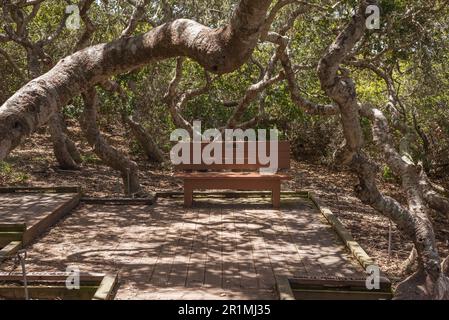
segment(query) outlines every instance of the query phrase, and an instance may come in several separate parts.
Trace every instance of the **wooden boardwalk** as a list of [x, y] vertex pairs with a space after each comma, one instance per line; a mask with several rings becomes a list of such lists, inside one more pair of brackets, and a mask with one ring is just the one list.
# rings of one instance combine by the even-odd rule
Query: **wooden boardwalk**
[[[309, 200], [300, 197], [283, 199], [281, 211], [271, 210], [269, 199], [253, 198], [225, 199], [211, 197], [199, 200], [191, 210], [182, 208], [182, 198], [160, 198], [155, 206], [139, 205], [125, 206], [89, 204], [82, 204], [67, 218], [62, 221], [35, 244], [28, 248], [28, 271], [64, 271], [68, 265], [77, 266], [81, 272], [96, 272], [119, 271], [121, 280], [116, 299], [276, 299], [274, 274], [292, 276], [364, 276], [363, 269], [348, 253], [345, 247], [333, 230]], [[0, 267], [8, 270], [7, 264]]]

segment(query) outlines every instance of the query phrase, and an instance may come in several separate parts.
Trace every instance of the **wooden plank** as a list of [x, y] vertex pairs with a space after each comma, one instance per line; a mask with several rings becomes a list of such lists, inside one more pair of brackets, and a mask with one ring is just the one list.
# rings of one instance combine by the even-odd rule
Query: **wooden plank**
[[118, 279], [118, 274], [114, 274], [110, 273], [104, 276], [97, 290], [96, 291], [92, 300], [112, 300], [115, 287], [117, 285]]
[[[69, 300], [89, 300], [98, 288], [95, 286], [82, 286], [78, 289], [70, 290], [65, 287], [65, 285], [57, 286], [47, 286], [39, 285], [35, 286], [31, 285], [28, 285], [28, 289], [29, 295], [31, 299], [52, 300], [58, 299]], [[20, 286], [15, 285], [13, 286], [0, 286], [0, 298], [9, 299], [24, 299], [24, 288]]]
[[[344, 289], [348, 289], [360, 291], [364, 291], [367, 290], [366, 285], [366, 278], [362, 278], [358, 279], [354, 278], [344, 278], [321, 277], [317, 278], [293, 278], [289, 279], [290, 286], [293, 290], [300, 289], [330, 289], [332, 288], [337, 290]], [[391, 293], [391, 282], [386, 277], [381, 277], [379, 284], [380, 288], [375, 291], [380, 291], [387, 292]]]
[[271, 263], [261, 231], [264, 228], [259, 228], [259, 223], [262, 221], [266, 221], [264, 216], [260, 217], [260, 212], [255, 212], [249, 211], [241, 217], [245, 224], [245, 231], [241, 236], [245, 242], [250, 243], [252, 248], [252, 258], [257, 276], [258, 288], [260, 290], [274, 290], [276, 282], [271, 264]]
[[[221, 164], [217, 163], [205, 164], [180, 164], [175, 166], [175, 170], [179, 171], [182, 170], [242, 170], [258, 170], [262, 168], [268, 168], [270, 164], [265, 164], [263, 165], [259, 163], [251, 164], [253, 163], [242, 163], [236, 162], [232, 164], [224, 164], [226, 163]], [[278, 170], [289, 169], [290, 167], [290, 161], [284, 158], [280, 158], [278, 161], [277, 168]]]
[[367, 290], [364, 279], [352, 279], [348, 280], [342, 279], [330, 279], [298, 278], [290, 279], [285, 276], [276, 275], [276, 287], [280, 300], [338, 300], [367, 300], [392, 299], [391, 283], [386, 279], [379, 290]]
[[[271, 145], [269, 141], [234, 141], [233, 143], [229, 142], [216, 142], [216, 144], [220, 145], [223, 153], [224, 153], [226, 147], [231, 145], [234, 150], [239, 148], [243, 148], [245, 156], [246, 155], [250, 146], [255, 146], [256, 153], [260, 147], [264, 147], [269, 152], [271, 148]], [[195, 146], [196, 147], [201, 143], [201, 153], [205, 147], [209, 145], [211, 142], [204, 141], [202, 142], [180, 142], [177, 144], [184, 145], [190, 145], [191, 154]], [[278, 142], [278, 152], [290, 152], [290, 142], [283, 140]]]
[[[271, 197], [271, 191], [263, 191], [265, 190], [253, 191], [249, 190], [245, 191], [235, 191], [231, 190], [221, 191], [202, 191], [200, 190], [195, 193], [195, 197], [212, 197], [231, 198], [264, 197]], [[295, 198], [299, 197], [304, 198], [309, 198], [309, 192], [305, 191], [281, 191], [282, 198], [289, 198], [293, 197]], [[161, 198], [182, 197], [184, 193], [181, 191], [161, 191], [156, 193], [157, 198]]]
[[285, 276], [279, 276], [275, 275], [276, 283], [276, 287], [279, 297], [280, 300], [295, 300], [295, 297], [291, 288], [289, 282], [288, 278]]
[[104, 205], [108, 204], [117, 205], [151, 205], [155, 203], [155, 195], [154, 197], [146, 198], [99, 198], [83, 197], [79, 200], [82, 202], [90, 204], [100, 204]]
[[368, 266], [375, 265], [374, 261], [354, 239], [350, 233], [346, 229], [343, 225], [327, 206], [315, 195], [311, 192], [309, 196], [314, 203], [323, 215], [334, 229], [350, 251], [357, 260], [362, 266], [365, 270]]
[[223, 235], [226, 240], [223, 244], [223, 289], [239, 289], [241, 285], [241, 279], [239, 263], [239, 256], [237, 251], [238, 247], [237, 248], [238, 242], [237, 243], [238, 236], [236, 226], [235, 227], [236, 219], [233, 209], [221, 209], [222, 221], [222, 229]]
[[[202, 152], [205, 147], [211, 143], [207, 142], [180, 142], [188, 146], [184, 147], [190, 149], [190, 163], [177, 165], [175, 167], [176, 170], [186, 170], [191, 169], [195, 170], [210, 169], [218, 170], [221, 169], [247, 169], [254, 170], [268, 166], [265, 164], [261, 164], [258, 160], [258, 150], [263, 145], [266, 150], [266, 154], [270, 153], [270, 143], [266, 142], [255, 142], [254, 147], [255, 154], [248, 155], [250, 142], [240, 142], [235, 142], [231, 145], [233, 150], [232, 155], [229, 155], [225, 153], [227, 143], [220, 143], [218, 147], [221, 153], [222, 164], [205, 164], [201, 156], [200, 163], [194, 164], [193, 154], [195, 150]], [[287, 141], [278, 141], [278, 168], [282, 169], [286, 169], [290, 168], [290, 143]], [[229, 156], [233, 157], [230, 159], [223, 158]], [[243, 154], [237, 155], [237, 150]], [[233, 164], [226, 164], [226, 162], [230, 162]], [[196, 145], [200, 145], [198, 150]]]
[[81, 188], [78, 186], [51, 186], [49, 187], [0, 187], [0, 193], [80, 193], [81, 195]]
[[254, 248], [250, 237], [248, 233], [248, 224], [247, 213], [234, 209], [234, 213], [233, 213], [235, 220], [234, 224], [237, 235], [236, 248], [237, 255], [237, 259], [239, 266], [240, 280], [241, 288], [245, 290], [259, 289], [259, 285], [258, 276], [254, 259], [253, 252]]
[[26, 246], [32, 242], [36, 238], [46, 231], [49, 227], [53, 225], [63, 217], [68, 214], [78, 205], [81, 198], [81, 194], [73, 194], [72, 198], [66, 201], [53, 210], [51, 213], [37, 223], [27, 229], [23, 236], [23, 245]]
[[189, 262], [192, 249], [196, 236], [198, 235], [197, 228], [199, 224], [198, 222], [199, 216], [199, 209], [191, 210], [190, 208], [182, 218], [189, 221], [184, 227], [177, 247], [175, 251], [174, 257], [171, 265], [170, 272], [167, 284], [169, 286], [184, 286], [186, 285], [189, 267]]
[[242, 180], [257, 180], [255, 181], [264, 180], [290, 180], [292, 176], [285, 174], [261, 174], [257, 172], [190, 172], [192, 173], [186, 172], [188, 173], [179, 173], [175, 174], [175, 177], [180, 178], [187, 180], [206, 179], [226, 179], [233, 180], [237, 179]]
[[192, 185], [190, 181], [185, 181], [184, 184], [184, 206], [188, 208], [192, 206], [193, 200], [193, 189]]
[[207, 260], [207, 242], [209, 235], [209, 226], [212, 213], [210, 209], [203, 209], [198, 211], [198, 231], [196, 236], [192, 245], [191, 253], [189, 259], [189, 265], [186, 282], [186, 287], [199, 287], [204, 285], [205, 275], [205, 271]]
[[10, 231], [17, 232], [22, 232], [26, 230], [26, 224], [24, 223], [0, 223], [0, 232], [12, 232]]
[[162, 287], [166, 287], [169, 279], [171, 265], [175, 256], [175, 252], [177, 247], [180, 240], [180, 235], [182, 232], [184, 224], [188, 222], [184, 218], [185, 211], [177, 211], [172, 214], [170, 218], [171, 222], [170, 226], [166, 227], [165, 239], [160, 248], [158, 253], [158, 257], [151, 274], [150, 281], [151, 285]]
[[22, 242], [20, 241], [13, 241], [11, 242], [0, 250], [0, 263], [4, 261], [6, 259], [12, 256], [21, 248], [22, 248]]
[[22, 241], [23, 233], [24, 232], [0, 232], [0, 247], [3, 247], [9, 244], [10, 242], [15, 241]]
[[204, 276], [204, 286], [209, 287], [221, 288], [223, 285], [223, 268], [222, 245], [222, 234], [221, 209], [218, 209], [219, 212], [217, 212], [211, 215], [207, 227], [207, 243], [205, 267]]
[[353, 291], [345, 291], [323, 290], [307, 290], [294, 290], [293, 293], [296, 300], [389, 300], [393, 297], [391, 293], [381, 292]]
[[278, 209], [280, 208], [281, 201], [280, 192], [280, 184], [274, 184], [272, 188], [272, 202], [273, 208]]
[[[43, 273], [41, 272], [27, 272], [27, 278], [29, 282], [36, 281], [65, 281], [70, 274], [71, 273], [59, 272]], [[89, 282], [96, 282], [98, 285], [106, 274], [98, 273], [80, 273], [80, 283]], [[16, 273], [0, 272], [0, 281], [22, 281], [24, 276], [20, 273]]]

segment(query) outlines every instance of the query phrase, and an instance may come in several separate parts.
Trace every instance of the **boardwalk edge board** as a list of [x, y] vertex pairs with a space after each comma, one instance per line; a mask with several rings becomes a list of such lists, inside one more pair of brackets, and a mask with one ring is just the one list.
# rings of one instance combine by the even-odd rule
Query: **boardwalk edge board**
[[286, 276], [276, 276], [276, 289], [280, 300], [342, 300], [388, 300], [392, 298], [391, 284], [388, 279], [382, 277], [379, 289], [371, 290], [367, 289], [365, 283], [366, 279], [362, 278], [334, 278], [330, 277], [318, 278], [301, 277], [289, 278]]
[[19, 186], [17, 187], [0, 187], [0, 194], [3, 193], [77, 193], [81, 194], [81, 187], [77, 186], [60, 186], [38, 187], [29, 187]]
[[[31, 297], [46, 299], [59, 298], [57, 295], [70, 293], [72, 299], [82, 298], [87, 295], [91, 296], [91, 300], [113, 300], [118, 284], [118, 273], [80, 273], [80, 289], [76, 289], [70, 290], [66, 288], [66, 279], [71, 274], [59, 272], [53, 273], [30, 273], [27, 275], [28, 285]], [[19, 285], [23, 279], [22, 275], [17, 273], [12, 274], [4, 272], [0, 272], [0, 294], [8, 294], [18, 298], [23, 296], [23, 288]]]
[[79, 203], [81, 198], [81, 194], [77, 193], [70, 199], [58, 206], [48, 215], [37, 223], [26, 230], [23, 235], [23, 245], [25, 246], [29, 244], [41, 235], [47, 230], [51, 227], [55, 225], [58, 221], [70, 213]]
[[0, 223], [0, 263], [11, 257], [20, 249], [28, 245], [55, 224], [62, 218], [68, 214], [79, 204], [81, 197], [81, 187], [0, 187], [0, 194], [34, 194], [38, 193], [55, 194], [73, 194], [73, 196], [54, 208], [52, 211], [36, 224], [27, 227], [27, 225], [23, 223]]
[[23, 247], [22, 238], [23, 240], [23, 235], [26, 230], [26, 224], [22, 223], [0, 223], [0, 263], [11, 257], [19, 250]]
[[295, 297], [291, 287], [290, 284], [289, 280], [287, 276], [279, 275], [275, 275], [276, 289], [278, 293], [279, 297], [279, 300], [295, 300]]
[[103, 198], [85, 197], [81, 197], [80, 201], [87, 204], [99, 204], [106, 205], [104, 204], [121, 205], [152, 205], [156, 203], [156, 196], [150, 196], [152, 197], [144, 198]]
[[118, 274], [116, 273], [107, 273], [103, 278], [92, 300], [113, 300], [114, 298], [114, 292], [118, 285]]
[[355, 258], [365, 270], [369, 266], [376, 265], [374, 261], [358, 243], [352, 236], [349, 231], [345, 228], [341, 222], [333, 213], [327, 205], [312, 192], [309, 192], [309, 198], [316, 206], [329, 223], [332, 226], [346, 246]]
[[10, 243], [3, 247], [0, 251], [0, 263], [11, 257], [16, 253], [22, 248], [22, 241], [11, 241]]

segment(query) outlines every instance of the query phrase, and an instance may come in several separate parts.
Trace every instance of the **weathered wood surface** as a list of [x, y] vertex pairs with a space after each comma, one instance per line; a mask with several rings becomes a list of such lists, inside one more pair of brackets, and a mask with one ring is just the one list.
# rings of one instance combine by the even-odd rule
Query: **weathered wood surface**
[[113, 297], [114, 290], [118, 283], [118, 278], [117, 274], [109, 273], [104, 276], [99, 286], [94, 295], [93, 300], [111, 300]]
[[49, 187], [0, 187], [0, 193], [54, 193], [81, 193], [81, 188], [76, 186], [51, 186]]
[[14, 255], [22, 246], [22, 242], [20, 241], [12, 241], [10, 242], [0, 250], [0, 263], [4, 261], [6, 259]]
[[[118, 281], [118, 275], [113, 273], [106, 274], [84, 273], [80, 273], [80, 288], [75, 290], [66, 289], [66, 280], [70, 273], [55, 272], [57, 273], [27, 273], [28, 288], [31, 299], [37, 299], [52, 300], [56, 299], [73, 300], [113, 300], [116, 287]], [[24, 299], [24, 289], [22, 285], [23, 278], [22, 274], [14, 273], [9, 273], [0, 272], [0, 298], [9, 299]]]
[[295, 300], [295, 297], [288, 279], [286, 276], [276, 276], [276, 288], [279, 296], [279, 300]]
[[[79, 203], [80, 193], [44, 193], [40, 192], [26, 193], [17, 192], [11, 193], [0, 193], [0, 223], [2, 230], [22, 228], [23, 238], [17, 239], [15, 238], [11, 240], [21, 240], [25, 246], [28, 244], [61, 218], [68, 213]], [[25, 224], [26, 230], [23, 229]]]
[[[361, 277], [365, 275], [363, 269], [351, 256], [337, 235], [310, 200], [288, 194], [283, 197], [282, 211], [272, 210], [267, 206], [272, 199], [248, 197], [242, 198], [198, 197], [198, 207], [187, 209], [182, 208], [182, 197], [160, 198], [155, 206], [135, 205], [125, 206], [82, 204], [66, 219], [28, 249], [29, 254], [27, 267], [29, 271], [64, 271], [67, 265], [77, 265], [81, 272], [120, 272], [121, 282], [116, 299], [276, 299], [275, 274], [290, 277], [306, 276]], [[9, 270], [7, 263], [3, 270]]]
[[310, 192], [309, 196], [329, 223], [334, 229], [351, 252], [360, 263], [364, 269], [375, 264], [373, 260], [365, 251], [355, 240], [352, 236], [324, 202], [321, 201], [317, 196]]

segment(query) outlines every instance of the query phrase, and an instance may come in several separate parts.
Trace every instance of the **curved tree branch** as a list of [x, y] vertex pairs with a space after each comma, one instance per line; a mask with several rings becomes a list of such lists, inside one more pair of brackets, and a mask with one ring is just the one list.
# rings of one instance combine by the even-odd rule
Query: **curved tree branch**
[[132, 70], [154, 61], [179, 56], [187, 56], [198, 62], [208, 71], [219, 74], [233, 71], [248, 59], [257, 43], [271, 0], [241, 0], [236, 8], [228, 25], [217, 29], [212, 29], [189, 19], [180, 19], [167, 23], [139, 36], [119, 39], [110, 43], [97, 45], [78, 52], [61, 60], [55, 67], [45, 74], [31, 81], [19, 90], [0, 107], [0, 159], [4, 159], [7, 154], [20, 143], [22, 139], [47, 122], [53, 113], [57, 112], [72, 98], [113, 75]]

